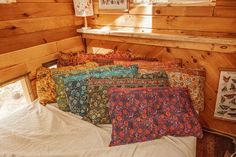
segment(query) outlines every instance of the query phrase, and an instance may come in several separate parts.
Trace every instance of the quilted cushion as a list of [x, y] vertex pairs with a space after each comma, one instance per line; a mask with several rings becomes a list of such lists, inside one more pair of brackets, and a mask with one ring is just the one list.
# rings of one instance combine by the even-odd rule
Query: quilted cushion
[[65, 90], [70, 108], [71, 112], [79, 115], [82, 116], [86, 115], [88, 110], [88, 101], [87, 82], [90, 77], [102, 78], [114, 76], [119, 76], [126, 75], [135, 74], [139, 71], [138, 70], [137, 66], [123, 67], [124, 66], [114, 65], [112, 66], [106, 66], [100, 67], [93, 69], [84, 71], [76, 75], [72, 76], [65, 77], [64, 80]]
[[[59, 108], [64, 111], [69, 111], [69, 108], [65, 100], [65, 95], [63, 91], [64, 91], [64, 85], [59, 78], [56, 77], [61, 75], [64, 76], [75, 73], [81, 70], [88, 68], [92, 68], [98, 66], [97, 63], [91, 62], [89, 63], [83, 64], [75, 66], [69, 66], [51, 69], [41, 67], [37, 72], [37, 79], [36, 85], [39, 84], [37, 87], [37, 91], [40, 91], [40, 89], [46, 89], [42, 91], [44, 92], [38, 92], [39, 99], [41, 103], [44, 102], [45, 104], [48, 103], [53, 103], [57, 101]], [[38, 75], [41, 74], [42, 70], [48, 73], [45, 74], [40, 80]], [[49, 95], [51, 92], [50, 97], [43, 97], [43, 95]], [[53, 97], [53, 101], [48, 101], [52, 99]], [[44, 80], [46, 81], [42, 81], [42, 79]]]
[[[181, 87], [188, 88], [191, 97], [192, 103], [196, 111], [200, 111], [204, 110], [204, 90], [205, 80], [206, 74], [205, 69], [200, 69], [202, 68], [197, 69], [183, 68], [166, 68], [163, 70], [165, 70], [169, 78], [171, 88], [172, 87]], [[140, 69], [141, 73], [151, 73], [156, 72], [163, 69], [162, 67], [161, 69], [157, 68], [153, 67], [153, 68]]]
[[89, 79], [88, 85], [89, 105], [89, 109], [88, 113], [84, 118], [84, 120], [86, 120], [94, 124], [107, 124], [111, 123], [109, 114], [108, 109], [109, 109], [108, 100], [108, 89], [112, 87], [128, 87], [132, 88], [136, 87], [153, 86], [167, 86], [169, 85], [168, 80], [168, 78], [165, 72], [157, 72], [159, 73], [145, 74], [141, 74], [135, 75], [132, 77], [127, 77], [123, 78], [119, 77], [113, 77], [109, 79], [98, 79], [94, 78], [90, 80]]
[[200, 124], [198, 121], [197, 115], [191, 104], [191, 101], [189, 97], [188, 90], [183, 88], [157, 87], [146, 87], [142, 88], [112, 88], [109, 90], [110, 100], [109, 98], [110, 108], [110, 114], [112, 122], [112, 138], [110, 146], [121, 145], [131, 143], [147, 141], [156, 139], [167, 135], [180, 137], [185, 136], [195, 136], [201, 138], [202, 136], [202, 132]]

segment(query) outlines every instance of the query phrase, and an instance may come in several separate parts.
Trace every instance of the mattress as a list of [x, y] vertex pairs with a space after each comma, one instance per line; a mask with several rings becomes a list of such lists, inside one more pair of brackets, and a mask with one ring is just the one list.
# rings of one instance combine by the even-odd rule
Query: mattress
[[175, 137], [167, 136], [151, 141], [139, 143], [118, 146], [110, 147], [108, 146], [111, 139], [111, 125], [104, 125], [96, 126], [84, 121], [78, 116], [68, 113], [62, 111], [57, 108], [56, 104], [52, 105], [48, 105], [45, 107], [39, 104], [37, 100], [32, 104], [28, 104], [20, 105], [10, 112], [5, 113], [0, 107], [0, 156], [9, 157], [7, 156], [36, 157], [83, 157], [162, 157], [195, 157], [196, 151], [196, 137]]

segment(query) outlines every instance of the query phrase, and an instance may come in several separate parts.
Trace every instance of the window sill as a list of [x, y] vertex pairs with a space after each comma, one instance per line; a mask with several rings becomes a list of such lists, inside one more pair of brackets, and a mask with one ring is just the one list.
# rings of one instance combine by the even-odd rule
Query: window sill
[[94, 29], [86, 30], [78, 29], [77, 31], [78, 33], [82, 33], [82, 38], [89, 39], [104, 40], [120, 42], [139, 44], [168, 47], [178, 48], [191, 49], [197, 50], [210, 51], [226, 53], [236, 53], [236, 39], [230, 38], [225, 38], [207, 37], [199, 36], [185, 35], [169, 34], [147, 33], [131, 31], [113, 30]]

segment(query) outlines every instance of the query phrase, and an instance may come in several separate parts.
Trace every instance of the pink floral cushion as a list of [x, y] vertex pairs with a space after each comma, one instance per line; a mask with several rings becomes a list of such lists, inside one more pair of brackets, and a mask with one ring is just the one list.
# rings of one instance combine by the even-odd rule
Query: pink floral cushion
[[121, 145], [131, 143], [147, 141], [156, 139], [167, 135], [180, 137], [185, 136], [195, 136], [201, 138], [202, 136], [202, 130], [196, 113], [191, 104], [189, 94], [187, 89], [183, 88], [157, 87], [145, 87], [143, 88], [112, 88], [109, 90], [110, 100], [109, 98], [110, 108], [110, 113], [112, 124], [112, 138], [110, 146]]

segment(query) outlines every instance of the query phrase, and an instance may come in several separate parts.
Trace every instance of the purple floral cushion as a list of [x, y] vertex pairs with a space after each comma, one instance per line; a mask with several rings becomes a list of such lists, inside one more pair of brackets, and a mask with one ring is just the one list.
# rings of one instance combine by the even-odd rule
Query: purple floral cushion
[[112, 123], [112, 140], [109, 146], [121, 145], [131, 143], [147, 141], [156, 139], [166, 135], [175, 136], [195, 136], [201, 138], [202, 136], [202, 130], [196, 113], [191, 103], [189, 94], [187, 89], [183, 88], [157, 87], [145, 87], [141, 88], [112, 88], [109, 90], [110, 100], [109, 98], [110, 108], [110, 115]]

